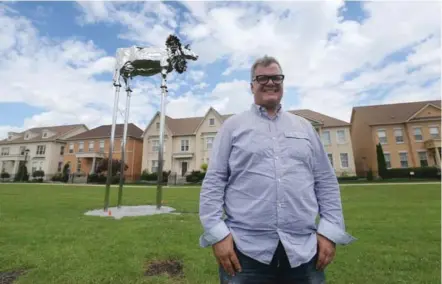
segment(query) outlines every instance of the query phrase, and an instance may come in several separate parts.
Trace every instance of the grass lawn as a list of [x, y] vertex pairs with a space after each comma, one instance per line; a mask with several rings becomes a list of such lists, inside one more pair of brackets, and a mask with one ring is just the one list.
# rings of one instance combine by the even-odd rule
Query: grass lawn
[[[88, 210], [103, 207], [104, 187], [33, 185], [0, 185], [0, 272], [21, 269], [30, 269], [14, 283], [50, 284], [93, 283], [176, 283], [203, 284], [218, 283], [216, 263], [210, 248], [204, 250], [198, 246], [198, 239], [202, 231], [197, 214], [198, 208], [199, 188], [164, 188], [163, 196], [166, 203], [184, 214], [124, 218], [120, 220], [82, 215]], [[344, 284], [381, 283], [441, 283], [440, 210], [440, 184], [403, 185], [349, 186], [341, 187], [347, 230], [359, 240], [348, 247], [338, 247], [336, 259], [327, 269], [328, 283]], [[183, 261], [184, 278], [172, 278], [165, 276], [148, 277], [144, 275], [147, 261], [162, 260], [169, 258], [179, 259]], [[155, 188], [126, 187], [123, 199], [124, 205], [155, 204]], [[111, 207], [116, 203], [117, 189], [112, 187]]]

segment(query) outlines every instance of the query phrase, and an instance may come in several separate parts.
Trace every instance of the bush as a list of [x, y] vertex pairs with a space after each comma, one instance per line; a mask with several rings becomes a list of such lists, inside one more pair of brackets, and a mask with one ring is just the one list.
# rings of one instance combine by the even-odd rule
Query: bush
[[205, 172], [207, 171], [208, 165], [207, 163], [203, 163], [200, 168], [201, 168], [202, 171]]
[[[158, 177], [157, 173], [150, 173], [146, 170], [144, 170], [140, 178], [141, 180], [150, 181], [157, 181]], [[163, 171], [163, 182], [167, 182], [168, 181], [168, 177], [171, 171]]]
[[368, 181], [372, 181], [373, 179], [373, 173], [372, 169], [369, 169], [368, 173], [367, 171], [367, 179]]
[[342, 177], [338, 177], [338, 181], [354, 180], [358, 180], [360, 178], [357, 176], [340, 176]]
[[24, 165], [20, 165], [19, 168], [18, 173], [15, 175], [14, 180], [15, 182], [19, 182], [22, 181], [27, 182], [29, 179], [29, 175], [27, 169], [28, 168]]
[[190, 183], [195, 183], [202, 182], [204, 178], [206, 173], [205, 172], [197, 171], [193, 171], [187, 176], [186, 177], [186, 181]]
[[58, 173], [54, 175], [53, 175], [51, 179], [51, 181], [57, 182], [61, 182], [64, 181], [64, 177], [62, 173]]
[[415, 168], [400, 168], [388, 169], [387, 173], [387, 177], [390, 178], [408, 178], [410, 177], [410, 172], [414, 172], [414, 176], [411, 176], [412, 178], [431, 179], [440, 179], [440, 169], [436, 167], [417, 167]]
[[10, 178], [10, 174], [8, 172], [2, 171], [0, 175], [0, 177], [3, 181], [4, 183], [5, 179], [9, 179]]

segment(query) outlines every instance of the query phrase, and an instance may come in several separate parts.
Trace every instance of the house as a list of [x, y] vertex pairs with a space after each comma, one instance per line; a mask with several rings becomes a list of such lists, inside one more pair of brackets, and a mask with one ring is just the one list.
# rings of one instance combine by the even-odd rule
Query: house
[[31, 174], [37, 170], [44, 171], [46, 180], [51, 178], [52, 176], [61, 171], [63, 163], [63, 156], [65, 152], [66, 139], [84, 132], [89, 129], [83, 124], [74, 124], [72, 125], [66, 125], [43, 127], [31, 128], [19, 133], [9, 132], [7, 138], [0, 141], [0, 172], [4, 171], [10, 174], [12, 179], [18, 172], [19, 166], [23, 162], [27, 167], [28, 173]]
[[356, 176], [356, 171], [353, 150], [353, 145], [350, 133], [351, 125], [347, 122], [310, 110], [305, 109], [303, 110], [298, 110], [288, 111], [310, 121], [320, 136], [323, 145], [337, 176]]
[[[101, 160], [108, 157], [109, 153], [109, 147], [112, 125], [103, 125], [72, 137], [66, 140], [67, 144], [67, 148], [64, 155], [64, 164], [68, 163], [71, 165], [70, 169], [71, 173], [76, 173], [85, 176], [95, 172]], [[128, 167], [125, 173], [126, 180], [134, 180], [138, 179], [141, 173], [141, 161], [143, 144], [142, 137], [143, 131], [132, 123], [128, 123], [126, 148], [125, 157], [125, 162]], [[113, 157], [113, 159], [121, 159], [121, 148], [124, 128], [124, 124], [116, 124]]]
[[[164, 148], [164, 158], [163, 167], [164, 171], [170, 171], [180, 177], [184, 177], [193, 170], [200, 170], [202, 164], [209, 163], [213, 141], [221, 125], [232, 114], [226, 115], [222, 115], [211, 107], [203, 117], [192, 117], [175, 119], [167, 116], [165, 117]], [[328, 156], [338, 175], [354, 175], [355, 171], [354, 160], [352, 150], [352, 143], [350, 137], [350, 124], [346, 122], [309, 110], [296, 110], [291, 112], [305, 118], [311, 122], [325, 142], [325, 146]], [[160, 114], [158, 111], [147, 126], [143, 134], [143, 154], [142, 169], [152, 173], [156, 173], [158, 168], [159, 134], [160, 122]]]
[[357, 173], [362, 176], [370, 169], [377, 174], [378, 167], [377, 162], [376, 145], [380, 143], [384, 152], [387, 168], [400, 168], [434, 166], [440, 166], [441, 152], [440, 128], [441, 120], [441, 100], [435, 100], [431, 101], [424, 101], [379, 105], [354, 107], [352, 111], [351, 120], [351, 134], [353, 142], [353, 148]]

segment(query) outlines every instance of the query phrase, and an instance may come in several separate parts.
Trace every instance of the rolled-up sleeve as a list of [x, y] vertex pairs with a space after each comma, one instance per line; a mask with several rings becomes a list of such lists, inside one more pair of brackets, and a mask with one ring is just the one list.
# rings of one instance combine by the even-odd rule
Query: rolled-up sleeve
[[319, 207], [319, 213], [320, 217], [317, 232], [330, 240], [336, 244], [346, 245], [356, 240], [357, 239], [350, 235], [345, 230], [345, 226], [339, 185], [337, 178], [323, 145], [317, 132], [311, 126], [310, 134], [312, 142], [314, 155], [313, 164], [313, 171], [315, 182], [315, 191], [317, 200]]
[[200, 238], [200, 246], [206, 247], [218, 242], [225, 238], [230, 232], [222, 218], [223, 214], [224, 196], [225, 190], [229, 177], [229, 170], [228, 161], [230, 156], [232, 141], [229, 119], [222, 124], [214, 140], [210, 160], [205, 177], [203, 181], [200, 194], [199, 215], [204, 231], [203, 235]]

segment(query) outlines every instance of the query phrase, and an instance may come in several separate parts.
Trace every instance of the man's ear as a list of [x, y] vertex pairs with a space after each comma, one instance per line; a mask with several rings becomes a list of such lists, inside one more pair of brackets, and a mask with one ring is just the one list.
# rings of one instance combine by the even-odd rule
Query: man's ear
[[253, 94], [253, 85], [254, 84], [250, 83], [250, 89]]

